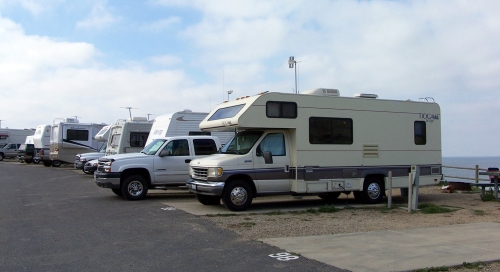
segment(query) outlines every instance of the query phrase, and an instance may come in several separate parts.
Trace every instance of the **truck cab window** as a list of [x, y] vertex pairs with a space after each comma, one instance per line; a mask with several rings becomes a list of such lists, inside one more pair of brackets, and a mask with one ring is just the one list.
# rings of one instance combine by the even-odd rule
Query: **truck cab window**
[[260, 143], [257, 149], [257, 156], [262, 156], [263, 152], [268, 151], [270, 151], [273, 156], [284, 156], [286, 155], [285, 146], [284, 135], [281, 133], [270, 133], [265, 136], [265, 137]]
[[189, 148], [188, 141], [184, 139], [180, 139], [182, 140], [174, 140], [170, 142], [165, 146], [164, 150], [168, 150], [170, 152], [170, 156], [189, 156]]

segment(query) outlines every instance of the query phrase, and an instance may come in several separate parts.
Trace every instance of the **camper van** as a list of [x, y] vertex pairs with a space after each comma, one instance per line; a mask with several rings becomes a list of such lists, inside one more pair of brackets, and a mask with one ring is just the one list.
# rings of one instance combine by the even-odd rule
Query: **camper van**
[[149, 121], [144, 117], [133, 117], [126, 120], [119, 120], [111, 126], [109, 136], [109, 141], [107, 142], [106, 155], [113, 155], [118, 154], [140, 152], [145, 146], [153, 123]]
[[45, 124], [44, 125], [40, 125], [36, 128], [34, 136], [33, 134], [33, 139], [35, 150], [35, 155], [33, 158], [33, 163], [39, 163], [41, 160], [45, 166], [51, 166], [50, 153], [50, 135], [51, 125]]
[[79, 123], [78, 119], [74, 118], [67, 118], [63, 119], [58, 119], [54, 120], [51, 130], [50, 145], [50, 158], [52, 161], [52, 166], [59, 167], [61, 162], [70, 163], [74, 163], [75, 155], [79, 153], [84, 153], [92, 151], [97, 151], [99, 147], [99, 142], [94, 139], [94, 136], [107, 124], [85, 123]]
[[85, 171], [84, 166], [88, 161], [95, 160], [105, 155], [107, 144], [108, 139], [111, 126], [105, 126], [95, 135], [94, 139], [99, 143], [99, 152], [78, 153], [75, 157], [74, 165], [75, 169], [82, 169], [84, 173], [89, 174], [93, 174], [93, 171]]
[[392, 172], [392, 188], [409, 188], [408, 177], [413, 165], [420, 168], [419, 186], [437, 185], [441, 177], [441, 125], [440, 106], [431, 99], [411, 101], [384, 100], [373, 94], [358, 94], [353, 97], [341, 97], [337, 89], [314, 89], [301, 94], [265, 93], [221, 104], [208, 115], [200, 124], [201, 131], [216, 131], [234, 127], [238, 133], [222, 148], [220, 153], [190, 161], [190, 179], [186, 184], [190, 191], [195, 193], [199, 202], [206, 205], [217, 205], [221, 200], [229, 210], [239, 211], [248, 209], [253, 199], [259, 196], [285, 194], [297, 196], [316, 195], [328, 201], [334, 201], [342, 193], [353, 193], [356, 200], [366, 203], [380, 203], [388, 186], [388, 172]]
[[229, 129], [228, 131], [216, 132], [212, 132], [208, 131], [202, 132], [199, 127], [200, 122], [208, 115], [208, 113], [196, 112], [195, 113], [188, 109], [182, 111], [176, 112], [173, 114], [166, 114], [156, 117], [147, 140], [146, 145], [150, 143], [157, 138], [179, 136], [185, 136], [208, 135], [219, 137], [219, 142], [223, 145], [232, 137], [234, 136], [234, 129]]

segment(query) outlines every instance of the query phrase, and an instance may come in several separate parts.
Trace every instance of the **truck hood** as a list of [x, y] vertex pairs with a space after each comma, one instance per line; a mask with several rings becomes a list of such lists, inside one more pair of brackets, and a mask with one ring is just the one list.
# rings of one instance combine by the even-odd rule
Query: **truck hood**
[[190, 162], [190, 166], [197, 167], [195, 166], [210, 167], [214, 167], [216, 166], [223, 167], [227, 165], [244, 164], [246, 160], [251, 160], [251, 155], [249, 154], [244, 155], [224, 154], [214, 154], [201, 158], [195, 159]]
[[127, 154], [122, 154], [110, 155], [102, 157], [98, 160], [103, 161], [104, 161], [115, 160], [113, 161], [122, 160], [133, 159], [149, 157], [153, 155], [147, 155], [143, 153], [125, 153]]

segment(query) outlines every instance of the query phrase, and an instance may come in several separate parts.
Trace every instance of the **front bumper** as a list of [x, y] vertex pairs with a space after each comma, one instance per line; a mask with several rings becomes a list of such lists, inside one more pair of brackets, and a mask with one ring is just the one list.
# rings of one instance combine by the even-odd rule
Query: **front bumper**
[[97, 169], [97, 165], [91, 165], [87, 163], [87, 164], [84, 165], [83, 170], [89, 172], [95, 172]]
[[119, 189], [120, 187], [121, 173], [110, 173], [94, 172], [94, 180], [97, 186], [104, 188]]
[[186, 186], [189, 190], [191, 193], [199, 194], [217, 196], [221, 196], [224, 188], [225, 183], [223, 182], [212, 182], [193, 180], [194, 179], [190, 179], [186, 181]]

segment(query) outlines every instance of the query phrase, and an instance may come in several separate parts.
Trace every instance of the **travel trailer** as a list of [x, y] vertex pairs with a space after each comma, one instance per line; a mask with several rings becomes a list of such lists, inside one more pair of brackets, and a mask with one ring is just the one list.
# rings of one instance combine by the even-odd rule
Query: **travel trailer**
[[75, 157], [74, 165], [75, 169], [82, 169], [84, 173], [89, 174], [93, 174], [93, 171], [86, 171], [83, 166], [89, 161], [97, 159], [105, 155], [107, 144], [108, 139], [111, 126], [104, 126], [94, 137], [95, 140], [100, 143], [100, 148], [98, 152], [91, 152], [79, 154], [78, 153]]
[[186, 109], [187, 110], [176, 112], [173, 114], [166, 114], [156, 117], [153, 123], [146, 145], [150, 143], [155, 139], [163, 137], [183, 136], [209, 135], [218, 137], [221, 144], [224, 145], [230, 138], [234, 136], [234, 130], [232, 129], [221, 132], [212, 132], [208, 131], [202, 132], [199, 127], [200, 122], [208, 115], [208, 113], [196, 112]]
[[0, 147], [2, 147], [6, 144], [11, 143], [19, 144], [24, 143], [25, 140], [27, 136], [31, 136], [34, 135], [35, 131], [34, 129], [18, 129], [0, 128]]
[[33, 163], [39, 163], [41, 160], [45, 166], [51, 166], [50, 153], [50, 137], [51, 125], [46, 124], [44, 125], [40, 125], [36, 128], [34, 136], [33, 134], [33, 139], [35, 150], [35, 155], [33, 158]]
[[110, 155], [128, 153], [140, 152], [146, 144], [152, 126], [152, 122], [147, 120], [145, 117], [134, 117], [126, 120], [119, 120], [111, 126], [109, 136], [109, 141], [107, 142], [106, 155]]
[[220, 153], [190, 161], [190, 179], [186, 184], [190, 191], [195, 193], [200, 203], [207, 205], [219, 205], [221, 198], [227, 209], [238, 211], [248, 209], [254, 197], [283, 194], [298, 196], [305, 195], [316, 195], [328, 201], [334, 201], [342, 193], [353, 193], [356, 200], [366, 203], [381, 203], [388, 185], [388, 172], [392, 172], [392, 188], [409, 188], [408, 176], [413, 166], [420, 169], [419, 186], [437, 185], [441, 177], [441, 137], [440, 106], [431, 99], [412, 101], [383, 100], [372, 94], [359, 94], [354, 97], [341, 97], [337, 89], [315, 89], [302, 94], [266, 93], [221, 104], [208, 115], [200, 124], [201, 131], [216, 131], [234, 127], [238, 133], [222, 148]]
[[54, 120], [51, 130], [50, 147], [50, 158], [52, 161], [52, 166], [59, 167], [61, 162], [70, 163], [74, 162], [76, 154], [81, 153], [85, 153], [98, 150], [100, 145], [98, 141], [96, 141], [94, 137], [106, 124], [89, 123], [79, 123], [78, 119], [74, 118], [66, 118], [64, 119], [58, 119]]

